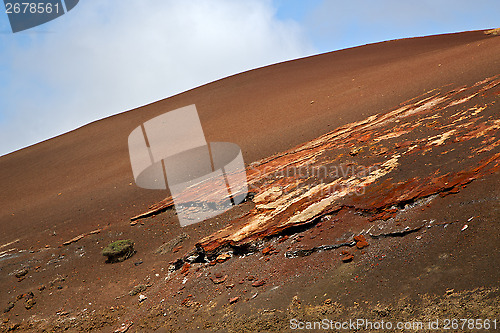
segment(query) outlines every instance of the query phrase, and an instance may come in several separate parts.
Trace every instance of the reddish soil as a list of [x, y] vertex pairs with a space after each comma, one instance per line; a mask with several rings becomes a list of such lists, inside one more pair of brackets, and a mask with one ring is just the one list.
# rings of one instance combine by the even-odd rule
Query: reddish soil
[[[499, 261], [500, 135], [499, 108], [500, 38], [477, 31], [379, 43], [286, 62], [232, 76], [143, 107], [118, 114], [0, 158], [2, 193], [0, 197], [0, 318], [0, 331], [162, 331], [223, 332], [290, 331], [290, 319], [305, 321], [365, 318], [397, 321], [466, 318], [500, 320]], [[181, 229], [173, 209], [131, 222], [131, 218], [169, 197], [168, 191], [145, 190], [134, 185], [126, 140], [133, 129], [154, 116], [195, 103], [208, 141], [232, 141], [241, 147], [255, 197], [219, 216]], [[345, 179], [366, 185], [362, 195], [345, 196], [317, 210], [310, 207], [329, 196], [316, 193], [306, 199], [297, 194], [294, 202], [286, 202], [282, 213], [273, 216], [268, 205], [278, 204], [284, 193], [275, 189], [291, 184], [290, 178], [272, 178], [273, 186], [251, 171], [271, 165], [276, 170], [288, 163], [297, 163], [302, 157], [320, 165], [376, 165], [388, 172], [373, 178]], [[118, 239], [133, 239], [137, 253], [123, 262], [106, 264], [101, 248]], [[241, 229], [252, 224], [251, 216], [262, 216], [268, 220], [242, 236]], [[301, 179], [303, 187], [318, 185], [316, 178]], [[189, 256], [202, 253], [202, 257], [190, 262]], [[314, 213], [299, 215], [311, 208]]]

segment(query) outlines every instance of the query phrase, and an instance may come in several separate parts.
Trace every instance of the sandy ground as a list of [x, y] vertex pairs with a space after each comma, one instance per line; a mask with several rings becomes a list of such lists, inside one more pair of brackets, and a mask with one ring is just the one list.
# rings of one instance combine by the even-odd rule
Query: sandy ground
[[[141, 123], [157, 115], [195, 103], [208, 141], [232, 141], [241, 147], [246, 165], [274, 154], [280, 154], [350, 124], [397, 109], [403, 103], [436, 90], [444, 92], [471, 86], [500, 73], [500, 39], [478, 31], [378, 43], [283, 63], [232, 76], [155, 103], [86, 125], [76, 130], [0, 158], [1, 181], [0, 212], [0, 253], [1, 331], [103, 331], [178, 331], [277, 332], [290, 331], [290, 321], [313, 322], [326, 318], [335, 322], [361, 318], [377, 321], [436, 321], [443, 328], [446, 319], [496, 319], [499, 326], [499, 229], [499, 171], [493, 168], [458, 189], [447, 189], [449, 195], [417, 198], [410, 209], [400, 209], [373, 221], [349, 209], [319, 214], [315, 223], [262, 238], [252, 239], [247, 248], [233, 248], [229, 260], [213, 264], [195, 262], [185, 269], [169, 270], [173, 261], [184, 257], [198, 242], [256, 209], [252, 199], [213, 219], [181, 228], [172, 209], [132, 224], [129, 219], [169, 195], [167, 191], [144, 190], [134, 185], [127, 145], [128, 134]], [[491, 157], [498, 153], [499, 128], [494, 128], [483, 137], [469, 140], [441, 163], [452, 174], [474, 167], [475, 159], [466, 165], [456, 162], [479, 147], [493, 147], [485, 153]], [[369, 247], [358, 248], [354, 244], [297, 256], [284, 254], [350, 241], [370, 223], [382, 229], [391, 224], [403, 226], [408, 222], [411, 228], [373, 238], [364, 231]], [[100, 250], [116, 239], [134, 239], [137, 254], [121, 263], [106, 264]], [[488, 113], [482, 121], [491, 126], [498, 117], [498, 85], [465, 103], [465, 109], [488, 104]], [[438, 161], [431, 153], [414, 163], [409, 160], [390, 177], [395, 184], [417, 169], [419, 177], [426, 174], [426, 165]], [[363, 153], [354, 152], [351, 157], [360, 164], [368, 161]], [[353, 260], [343, 263], [343, 250], [353, 255]], [[416, 228], [423, 221], [435, 221], [435, 225]], [[86, 235], [68, 245], [62, 244], [81, 234]], [[404, 142], [396, 137], [389, 143], [400, 144], [406, 150]], [[390, 192], [373, 192], [386, 199]], [[262, 251], [271, 246], [274, 251]], [[164, 253], [156, 253], [160, 246]]]

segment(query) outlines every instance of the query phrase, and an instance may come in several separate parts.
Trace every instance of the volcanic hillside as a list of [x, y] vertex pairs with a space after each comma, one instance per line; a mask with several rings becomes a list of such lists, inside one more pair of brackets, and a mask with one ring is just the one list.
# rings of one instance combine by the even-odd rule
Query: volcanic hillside
[[[335, 322], [364, 317], [373, 320], [426, 322], [448, 318], [499, 319], [499, 266], [500, 130], [500, 38], [480, 31], [381, 42], [291, 61], [235, 75], [160, 101], [95, 122], [68, 133], [1, 157], [0, 236], [0, 305], [3, 309], [0, 330], [137, 331], [175, 331], [281, 332], [289, 330], [291, 321], [313, 322], [327, 318]], [[208, 142], [231, 142], [241, 146], [250, 192], [245, 201], [222, 215], [181, 228], [168, 191], [143, 189], [134, 184], [128, 149], [128, 135], [138, 126], [155, 116], [195, 103]], [[100, 251], [112, 241], [132, 239], [136, 253], [120, 263], [106, 263]]]

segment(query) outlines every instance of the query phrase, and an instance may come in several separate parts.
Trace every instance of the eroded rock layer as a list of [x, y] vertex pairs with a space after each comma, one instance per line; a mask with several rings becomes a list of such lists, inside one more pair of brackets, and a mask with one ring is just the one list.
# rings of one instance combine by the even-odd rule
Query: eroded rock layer
[[[254, 208], [228, 226], [200, 240], [196, 246], [207, 254], [214, 253], [226, 246], [242, 246], [258, 239], [277, 235], [288, 229], [318, 222], [321, 217], [338, 213], [344, 208], [353, 210], [363, 217], [369, 230], [369, 223], [376, 220], [386, 220], [394, 216], [398, 210], [419, 200], [456, 193], [472, 181], [497, 170], [500, 165], [500, 111], [496, 102], [500, 93], [499, 75], [482, 80], [471, 86], [456, 87], [448, 86], [428, 92], [404, 103], [394, 110], [371, 116], [361, 121], [348, 124], [295, 148], [251, 164], [247, 169], [249, 190], [253, 195]], [[160, 212], [174, 205], [169, 197], [136, 218]], [[205, 196], [201, 190], [197, 199], [202, 202]]]

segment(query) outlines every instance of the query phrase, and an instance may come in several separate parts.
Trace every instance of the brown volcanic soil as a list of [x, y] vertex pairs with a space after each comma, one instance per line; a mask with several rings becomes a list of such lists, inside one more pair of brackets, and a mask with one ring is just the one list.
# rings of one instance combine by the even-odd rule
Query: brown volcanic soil
[[[477, 31], [379, 43], [283, 63], [236, 75], [158, 102], [86, 125], [82, 128], [0, 158], [2, 193], [0, 197], [0, 284], [2, 309], [12, 302], [15, 306], [3, 315], [2, 331], [21, 323], [17, 330], [89, 330], [113, 331], [123, 323], [134, 322], [128, 331], [154, 330], [162, 326], [171, 331], [286, 331], [292, 318], [305, 321], [365, 318], [397, 321], [465, 318], [499, 319], [499, 259], [498, 204], [500, 192], [498, 161], [498, 84], [491, 87], [438, 118], [430, 119], [419, 128], [417, 119], [404, 118], [401, 124], [359, 132], [349, 124], [397, 109], [405, 101], [410, 104], [439, 93], [459, 101], [450, 91], [465, 87], [476, 93], [482, 79], [498, 82], [500, 39]], [[246, 164], [286, 151], [347, 125], [354, 135], [344, 140], [347, 154], [357, 141], [367, 148], [372, 144], [376, 152], [386, 147], [388, 153], [369, 157], [355, 150], [349, 158], [361, 166], [386, 161], [399, 152], [409, 153], [385, 182], [376, 183], [363, 200], [354, 198], [343, 202], [343, 209], [320, 212], [314, 223], [286, 231], [288, 239], [278, 229], [273, 239], [250, 238], [250, 249], [233, 248], [233, 257], [222, 264], [192, 263], [188, 269], [169, 272], [169, 262], [184, 257], [199, 241], [256, 209], [251, 200], [216, 218], [183, 228], [179, 226], [173, 209], [131, 225], [129, 220], [169, 194], [135, 187], [130, 165], [126, 138], [135, 127], [154, 116], [190, 104], [196, 104], [208, 141], [231, 141], [241, 146]], [[380, 202], [395, 204], [393, 188], [411, 178], [428, 176], [430, 184], [438, 176], [474, 169], [482, 164], [485, 156], [493, 159], [468, 182], [460, 177], [457, 187], [436, 186], [431, 192], [417, 191], [409, 206], [383, 207]], [[412, 161], [408, 149], [414, 142], [455, 129], [460, 111], [486, 106], [486, 111], [469, 119], [475, 123], [461, 134]], [[106, 265], [99, 251], [115, 239], [134, 239], [137, 253], [127, 261]], [[406, 123], [412, 130], [408, 137], [394, 137], [385, 147], [375, 145], [374, 137], [404, 129]], [[351, 243], [353, 234], [364, 234], [370, 246], [359, 249]], [[153, 253], [162, 244], [181, 247], [177, 252]], [[127, 293], [139, 283], [151, 286], [131, 297]], [[63, 247], [63, 242], [95, 230], [99, 230]], [[359, 211], [368, 202], [383, 210]], [[348, 263], [341, 262], [346, 250], [355, 257]], [[326, 250], [321, 246], [349, 243], [341, 248]], [[27, 274], [18, 279], [13, 272], [26, 267]], [[401, 189], [400, 197], [413, 191], [410, 185]], [[441, 110], [429, 107], [434, 113], [421, 116], [440, 115]], [[462, 142], [468, 131], [477, 135]], [[262, 255], [262, 249], [271, 246], [270, 254]], [[139, 304], [138, 294], [149, 297]], [[233, 305], [228, 302], [232, 297], [239, 297]], [[487, 134], [477, 134], [489, 126]], [[478, 158], [466, 159], [468, 153]]]

